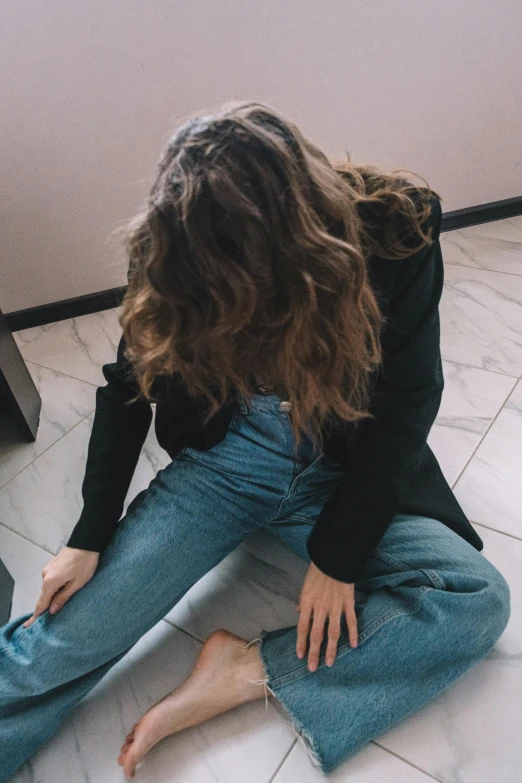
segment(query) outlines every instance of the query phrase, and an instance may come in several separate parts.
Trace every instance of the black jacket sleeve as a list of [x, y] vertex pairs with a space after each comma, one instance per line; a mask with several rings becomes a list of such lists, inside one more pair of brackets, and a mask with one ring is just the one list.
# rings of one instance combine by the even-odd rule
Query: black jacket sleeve
[[102, 372], [108, 384], [97, 389], [95, 415], [89, 443], [85, 474], [82, 489], [84, 505], [81, 515], [67, 543], [69, 547], [101, 552], [105, 549], [114, 533], [123, 510], [124, 501], [152, 420], [152, 408], [148, 401], [141, 399], [129, 405], [125, 403], [137, 395], [138, 387], [132, 372], [132, 366], [124, 356], [125, 341], [122, 335], [118, 348], [116, 362], [103, 365]]
[[354, 583], [360, 576], [369, 558], [399, 509], [401, 502], [420, 464], [430, 430], [439, 409], [444, 384], [440, 351], [440, 328], [438, 308], [443, 286], [443, 262], [439, 239], [442, 215], [440, 202], [437, 198], [432, 212], [433, 226], [432, 243], [404, 260], [389, 300], [386, 324], [382, 336], [383, 362], [376, 377], [371, 407], [372, 419], [366, 419], [357, 425], [361, 430], [345, 478], [328, 499], [313, 528], [307, 542], [307, 551], [313, 563], [327, 575], [347, 583]]

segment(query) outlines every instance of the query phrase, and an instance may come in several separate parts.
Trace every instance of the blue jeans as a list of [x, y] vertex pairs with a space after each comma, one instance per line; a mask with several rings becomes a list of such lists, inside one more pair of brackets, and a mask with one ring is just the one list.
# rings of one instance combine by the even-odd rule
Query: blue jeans
[[[343, 468], [327, 454], [315, 454], [307, 437], [297, 451], [288, 413], [277, 396], [255, 395], [249, 408], [241, 396], [225, 439], [205, 453], [186, 447], [133, 499], [93, 577], [54, 617], [46, 612], [28, 629], [21, 627], [29, 614], [13, 620], [0, 630], [0, 781], [4, 781], [56, 732], [67, 715], [127, 651], [179, 601], [191, 586], [257, 529], [266, 527], [309, 563], [305, 544], [313, 524], [330, 492], [342, 480]], [[296, 626], [261, 632], [257, 640], [266, 675], [265, 685], [286, 709], [311, 761], [326, 774], [377, 736], [426, 703], [487, 654], [505, 628], [510, 613], [509, 588], [502, 575], [480, 552], [437, 520], [399, 514], [386, 531], [356, 586], [359, 646], [351, 649], [344, 618], [334, 667], [324, 665], [325, 638], [317, 671], [311, 672], [296, 655]]]

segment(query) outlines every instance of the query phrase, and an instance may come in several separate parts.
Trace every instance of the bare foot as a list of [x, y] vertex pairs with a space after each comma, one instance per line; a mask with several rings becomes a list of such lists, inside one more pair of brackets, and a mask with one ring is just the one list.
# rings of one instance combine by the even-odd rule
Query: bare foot
[[178, 689], [169, 694], [144, 715], [127, 736], [118, 760], [127, 778], [134, 777], [136, 765], [146, 753], [162, 739], [181, 730], [201, 723], [238, 705], [264, 697], [264, 688], [262, 684], [252, 684], [250, 680], [264, 680], [266, 676], [257, 646], [253, 644], [245, 649], [246, 641], [222, 628], [213, 632], [206, 640], [191, 673]]

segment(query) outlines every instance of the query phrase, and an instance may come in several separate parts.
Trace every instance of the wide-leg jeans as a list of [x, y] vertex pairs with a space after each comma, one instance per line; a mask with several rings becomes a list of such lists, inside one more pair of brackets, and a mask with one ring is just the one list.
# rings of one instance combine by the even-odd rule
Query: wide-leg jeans
[[[258, 528], [267, 528], [307, 562], [306, 540], [326, 499], [344, 475], [344, 469], [328, 455], [315, 452], [308, 437], [297, 450], [285, 401], [274, 395], [255, 395], [248, 404], [240, 395], [226, 438], [205, 453], [186, 446], [130, 504], [91, 581], [54, 616], [45, 611], [27, 630], [22, 625], [29, 615], [16, 618], [0, 629], [0, 781], [5, 781], [53, 735], [76, 705], [151, 627], [161, 620], [192, 586]], [[262, 632], [256, 641], [266, 671], [265, 687], [282, 703], [312, 762], [326, 774], [373, 739], [427, 703], [489, 652], [507, 625], [510, 612], [510, 593], [505, 579], [486, 557], [438, 520], [398, 514], [383, 536], [356, 585], [359, 646], [351, 649], [344, 617], [334, 666], [325, 665], [326, 638], [322, 645], [318, 669], [310, 673], [306, 660], [296, 657], [296, 626]]]

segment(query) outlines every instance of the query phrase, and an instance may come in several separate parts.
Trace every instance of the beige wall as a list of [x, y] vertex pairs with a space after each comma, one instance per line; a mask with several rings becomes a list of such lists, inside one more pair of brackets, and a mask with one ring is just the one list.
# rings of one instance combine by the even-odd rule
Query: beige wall
[[136, 210], [150, 185], [163, 143], [182, 116], [231, 97], [267, 101], [296, 121], [330, 155], [349, 150], [354, 160], [418, 170], [444, 198], [444, 211], [521, 195], [521, 109], [520, 94], [522, 11], [520, 0], [262, 0], [88, 0], [48, 0], [38, 3], [3, 0], [0, 69], [2, 76], [0, 151], [2, 162], [2, 235], [0, 263], [0, 308], [8, 312], [125, 284], [125, 264], [109, 233]]

